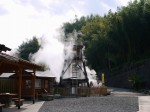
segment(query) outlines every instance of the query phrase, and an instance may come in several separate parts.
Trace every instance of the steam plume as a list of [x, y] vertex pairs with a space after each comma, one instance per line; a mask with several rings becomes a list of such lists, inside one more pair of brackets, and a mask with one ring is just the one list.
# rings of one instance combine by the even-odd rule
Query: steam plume
[[[61, 42], [58, 38], [50, 37], [52, 38], [43, 37], [38, 41], [40, 41], [41, 47], [37, 53], [36, 53], [32, 56], [32, 60], [33, 60], [37, 63], [41, 63], [46, 65], [48, 71], [49, 69], [56, 77], [57, 81], [59, 81], [59, 78], [61, 74], [63, 66], [64, 60], [64, 46], [63, 42]], [[49, 75], [51, 75], [50, 73]]]
[[[63, 38], [62, 40], [62, 36], [54, 37], [49, 37], [51, 38], [45, 37], [43, 35], [43, 37], [39, 39], [39, 44], [40, 42], [41, 47], [37, 53], [33, 54], [32, 59], [32, 61], [46, 65], [47, 69], [48, 70], [49, 70], [55, 75], [57, 83], [58, 82], [59, 82], [60, 77], [62, 74], [63, 69], [65, 61], [66, 60], [70, 60], [70, 63], [73, 58], [74, 54], [73, 49], [73, 45], [75, 44], [75, 40], [77, 36], [77, 35], [75, 32], [74, 34], [69, 36], [66, 41], [61, 41], [65, 39]], [[94, 86], [95, 85], [97, 84], [96, 77], [96, 72], [94, 70], [90, 70], [87, 66], [86, 68], [89, 80], [89, 82], [93, 82]], [[65, 77], [69, 77], [70, 76], [70, 72], [66, 72]], [[49, 75], [51, 75], [50, 73]]]

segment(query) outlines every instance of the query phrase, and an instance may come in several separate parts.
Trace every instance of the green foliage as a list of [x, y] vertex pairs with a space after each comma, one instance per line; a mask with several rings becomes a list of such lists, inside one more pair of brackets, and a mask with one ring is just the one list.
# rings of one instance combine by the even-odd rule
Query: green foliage
[[127, 7], [122, 7], [118, 8], [117, 12], [113, 13], [110, 9], [109, 13], [103, 17], [96, 15], [92, 15], [78, 19], [75, 22], [71, 23], [65, 23], [63, 27], [66, 35], [73, 32], [74, 30], [79, 31], [81, 31], [84, 35], [82, 38], [83, 43], [85, 46], [85, 54], [88, 61], [88, 64], [92, 66], [96, 71], [109, 69], [110, 70], [115, 67], [128, 63], [134, 63], [140, 60], [142, 60], [146, 59], [150, 57], [150, 44], [149, 46], [150, 40], [150, 0], [135, 0], [134, 2], [130, 2]]
[[[107, 55], [105, 50], [107, 49], [107, 35], [108, 23], [105, 19], [98, 16], [94, 17], [96, 18], [91, 17], [93, 18], [88, 22], [87, 23], [85, 26], [83, 26], [81, 31], [84, 35], [83, 40], [83, 44], [84, 44], [86, 48], [85, 50], [85, 54], [88, 60], [88, 62], [92, 67], [93, 68], [97, 69], [102, 68], [100, 69], [106, 68], [107, 64]], [[103, 57], [103, 61], [102, 59]]]
[[64, 32], [67, 38], [67, 34], [74, 32], [72, 31], [77, 31], [77, 32], [81, 30], [82, 26], [84, 26], [86, 23], [86, 18], [85, 17], [81, 17], [78, 21], [78, 19], [74, 20], [76, 21], [72, 23], [66, 22], [68, 23], [64, 23], [63, 27], [61, 28], [64, 29]]
[[26, 41], [28, 42], [24, 42], [19, 46], [18, 50], [19, 54], [18, 54], [20, 58], [27, 60], [29, 60], [30, 55], [35, 53], [39, 50], [40, 46], [38, 42], [38, 39], [35, 37], [33, 37], [33, 39]]
[[132, 85], [133, 89], [138, 91], [142, 89], [144, 89], [144, 82], [142, 78], [138, 75], [134, 74], [132, 74], [128, 79], [128, 80]]

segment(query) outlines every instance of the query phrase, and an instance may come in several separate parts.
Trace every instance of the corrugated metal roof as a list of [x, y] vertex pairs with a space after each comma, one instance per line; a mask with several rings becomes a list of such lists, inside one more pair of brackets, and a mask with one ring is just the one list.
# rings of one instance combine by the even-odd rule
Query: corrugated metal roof
[[36, 74], [37, 77], [56, 77], [52, 72], [48, 70], [49, 71], [37, 71]]
[[0, 76], [2, 78], [7, 78], [14, 74], [15, 73], [2, 73]]
[[[51, 71], [36, 71], [35, 75], [38, 77], [56, 77], [54, 74], [53, 75]], [[13, 73], [2, 73], [0, 76], [2, 78], [8, 78], [13, 75], [15, 74]], [[27, 72], [33, 72], [31, 70], [29, 71], [29, 69]]]

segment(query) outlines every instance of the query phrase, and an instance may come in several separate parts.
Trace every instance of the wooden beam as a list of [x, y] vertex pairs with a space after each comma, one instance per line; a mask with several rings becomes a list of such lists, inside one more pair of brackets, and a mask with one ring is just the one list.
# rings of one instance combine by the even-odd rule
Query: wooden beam
[[2, 62], [0, 59], [0, 67], [2, 63]]
[[86, 70], [85, 66], [85, 62], [83, 60], [83, 65], [85, 78], [87, 81], [87, 86], [90, 87], [89, 83], [89, 79], [88, 79]]
[[36, 78], [35, 73], [35, 69], [33, 70], [32, 83], [32, 93], [33, 97], [32, 95], [33, 99], [32, 97], [33, 101], [33, 105], [35, 102], [35, 80]]
[[22, 88], [21, 90], [22, 86], [22, 77], [23, 69], [20, 65], [19, 67], [19, 72], [18, 70], [19, 79], [19, 83], [18, 87], [19, 85], [18, 94], [18, 109], [20, 109], [21, 104], [20, 100], [21, 98], [21, 94]]

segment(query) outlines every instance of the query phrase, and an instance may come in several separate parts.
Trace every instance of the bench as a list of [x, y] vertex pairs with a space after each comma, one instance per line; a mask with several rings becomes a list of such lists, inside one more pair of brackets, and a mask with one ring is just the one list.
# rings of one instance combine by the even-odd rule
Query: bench
[[[14, 100], [16, 106], [18, 106], [19, 104], [19, 99], [15, 99], [17, 100]], [[20, 99], [20, 105], [21, 107], [23, 104], [24, 99]]]
[[12, 98], [12, 101], [18, 100], [20, 98]]
[[0, 112], [2, 112], [2, 108], [6, 105], [5, 104], [1, 104], [0, 102]]
[[52, 95], [46, 94], [42, 94], [42, 99], [46, 101], [50, 101], [54, 99], [54, 96]]

